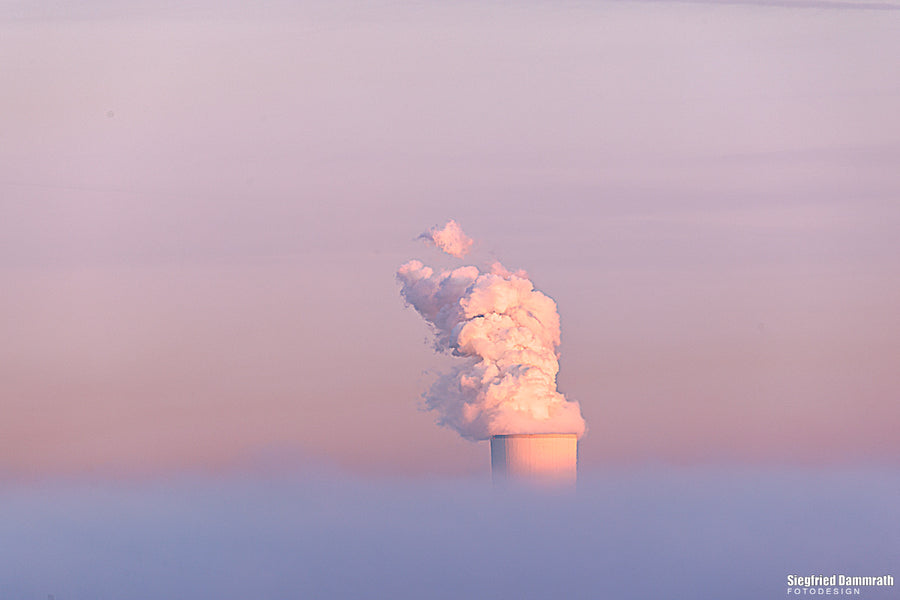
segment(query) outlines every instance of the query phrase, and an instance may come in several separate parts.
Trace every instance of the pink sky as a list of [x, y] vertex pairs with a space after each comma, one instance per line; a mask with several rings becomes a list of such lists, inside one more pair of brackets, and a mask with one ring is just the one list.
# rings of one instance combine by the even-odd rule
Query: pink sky
[[[418, 409], [420, 396], [450, 359], [433, 356], [420, 317], [403, 306], [393, 274], [409, 258], [448, 266], [500, 259], [511, 269], [521, 268], [558, 304], [562, 322], [560, 390], [581, 403], [590, 431], [580, 444], [582, 465], [683, 462], [841, 463], [897, 461], [900, 423], [900, 276], [900, 73], [891, 57], [900, 55], [900, 4], [885, 2], [879, 11], [800, 5], [602, 2], [590, 5], [308, 5], [301, 9], [271, 4], [245, 16], [239, 9], [192, 3], [169, 11], [128, 3], [115, 14], [90, 3], [65, 16], [14, 2], [0, 8], [0, 270], [5, 287], [0, 297], [0, 475], [218, 468], [269, 460], [323, 460], [366, 472], [474, 472], [488, 469], [488, 445], [468, 443]], [[446, 258], [414, 237], [452, 217], [477, 241], [476, 252], [462, 260]]]

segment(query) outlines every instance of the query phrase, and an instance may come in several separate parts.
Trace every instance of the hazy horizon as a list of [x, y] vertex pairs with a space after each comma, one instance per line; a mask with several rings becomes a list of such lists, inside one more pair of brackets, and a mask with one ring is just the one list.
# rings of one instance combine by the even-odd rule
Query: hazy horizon
[[[225, 477], [205, 475], [123, 483], [69, 481], [0, 489], [0, 580], [6, 597], [22, 600], [94, 600], [211, 597], [226, 599], [302, 597], [331, 598], [459, 598], [480, 597], [522, 599], [610, 597], [639, 600], [656, 597], [750, 600], [785, 596], [787, 575], [896, 576], [900, 521], [896, 501], [900, 488], [896, 469], [747, 469], [708, 468], [615, 468], [582, 476], [576, 495], [501, 494], [484, 479], [460, 477], [347, 477], [325, 469]], [[867, 600], [894, 598], [896, 587], [856, 587]]]

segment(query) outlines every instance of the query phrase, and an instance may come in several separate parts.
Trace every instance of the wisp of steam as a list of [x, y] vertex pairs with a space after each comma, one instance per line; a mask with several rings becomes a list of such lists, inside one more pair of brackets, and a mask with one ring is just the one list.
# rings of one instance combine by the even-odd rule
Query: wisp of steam
[[428, 231], [420, 235], [417, 239], [424, 239], [432, 243], [444, 252], [454, 257], [461, 258], [467, 254], [474, 243], [472, 239], [463, 232], [461, 228], [454, 220], [450, 220], [443, 228], [439, 229], [435, 227]]
[[[580, 436], [586, 431], [579, 404], [566, 399], [557, 389], [556, 379], [559, 369], [560, 322], [555, 301], [534, 288], [524, 271], [510, 272], [496, 261], [484, 272], [474, 265], [436, 271], [416, 259], [401, 266], [397, 273], [403, 298], [434, 328], [435, 349], [460, 358], [459, 364], [438, 379], [425, 395], [426, 407], [437, 412], [439, 424], [453, 428], [467, 439], [482, 440], [501, 434], [544, 433], [573, 433]], [[420, 236], [450, 255], [462, 258], [474, 243], [452, 219], [441, 229], [435, 228]]]

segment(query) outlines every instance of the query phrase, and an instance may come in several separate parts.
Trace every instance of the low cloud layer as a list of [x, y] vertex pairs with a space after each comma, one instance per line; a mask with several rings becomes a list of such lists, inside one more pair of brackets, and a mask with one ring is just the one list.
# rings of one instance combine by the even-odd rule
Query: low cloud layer
[[[900, 516], [895, 508], [899, 479], [896, 470], [735, 470], [667, 469], [582, 474], [577, 495], [567, 498], [497, 493], [487, 480], [357, 480], [325, 475], [235, 477], [212, 480], [187, 479], [158, 482], [55, 484], [3, 488], [0, 518], [0, 575], [4, 598], [31, 600], [107, 599], [216, 598], [438, 599], [485, 598], [526, 600], [551, 598], [640, 600], [666, 598], [754, 600], [785, 597], [787, 574], [898, 575], [896, 558], [900, 552]], [[858, 599], [883, 600], [897, 597], [895, 588], [863, 588]]]

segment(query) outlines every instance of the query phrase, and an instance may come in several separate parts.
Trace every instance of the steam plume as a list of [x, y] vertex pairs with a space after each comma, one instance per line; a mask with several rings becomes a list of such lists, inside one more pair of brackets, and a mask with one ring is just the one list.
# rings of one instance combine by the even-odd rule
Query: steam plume
[[418, 239], [425, 239], [433, 243], [440, 249], [446, 253], [458, 258], [465, 256], [469, 251], [473, 244], [473, 240], [463, 232], [461, 228], [454, 220], [450, 220], [441, 230], [435, 227], [420, 235]]
[[[485, 273], [473, 265], [437, 272], [416, 259], [399, 267], [397, 277], [402, 285], [401, 294], [434, 329], [436, 350], [462, 358], [461, 364], [437, 380], [425, 396], [427, 406], [439, 414], [439, 424], [451, 427], [467, 439], [484, 440], [493, 435], [523, 433], [584, 433], [585, 425], [577, 402], [569, 401], [556, 390], [556, 378], [559, 369], [557, 348], [560, 342], [560, 327], [555, 301], [535, 289], [524, 271], [511, 272], [496, 262]], [[437, 241], [449, 230], [454, 240], [467, 240], [467, 249], [473, 241], [451, 220], [441, 231], [434, 229], [419, 237], [434, 240], [439, 249], [456, 256], [457, 245]]]

